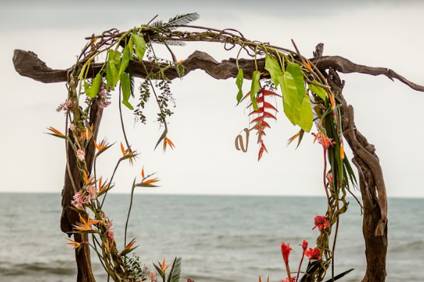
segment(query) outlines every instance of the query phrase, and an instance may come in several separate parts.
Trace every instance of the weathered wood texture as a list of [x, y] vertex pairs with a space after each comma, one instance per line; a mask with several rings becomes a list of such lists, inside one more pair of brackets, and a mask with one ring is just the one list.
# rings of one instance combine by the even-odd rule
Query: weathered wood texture
[[[71, 203], [75, 192], [83, 187], [83, 182], [81, 178], [81, 174], [77, 165], [77, 161], [71, 145], [67, 149], [67, 154], [69, 162], [65, 170], [65, 180], [62, 192], [62, 212], [60, 224], [62, 232], [66, 233], [70, 235], [73, 230], [73, 226], [79, 222], [79, 216], [77, 211], [73, 208]], [[77, 266], [77, 282], [96, 282], [92, 270], [90, 251], [87, 235], [74, 234], [74, 240], [78, 242], [82, 243], [82, 247], [74, 252], [75, 254]], [[96, 140], [103, 111], [95, 101], [90, 108], [90, 118], [89, 122], [93, 127], [93, 137], [85, 150], [86, 154], [85, 156], [88, 169], [91, 173], [95, 152], [95, 146], [94, 141]], [[76, 186], [74, 190], [73, 182]]]
[[[371, 75], [384, 75], [391, 79], [396, 79], [407, 85], [413, 89], [419, 91], [424, 92], [424, 86], [419, 85], [412, 82], [390, 69], [382, 67], [372, 67], [356, 64], [347, 59], [340, 56], [323, 56], [318, 58], [311, 58], [310, 61], [314, 63], [318, 69], [323, 70], [330, 68], [330, 67], [341, 73], [359, 73]], [[36, 54], [30, 51], [15, 50], [13, 60], [16, 71], [23, 76], [29, 77], [35, 80], [46, 83], [62, 82], [67, 81], [67, 74], [70, 69], [60, 70], [50, 69]], [[194, 51], [187, 59], [182, 62], [185, 71], [183, 76], [197, 69], [203, 70], [215, 79], [226, 79], [236, 77], [238, 72], [237, 64], [235, 59], [224, 60], [219, 63], [207, 53], [199, 51]], [[137, 77], [145, 77], [147, 73], [156, 72], [161, 68], [151, 62], [145, 61], [142, 63], [134, 61], [130, 61], [128, 71]], [[243, 69], [245, 78], [250, 80], [255, 67], [254, 60], [244, 59], [239, 59], [239, 67]], [[91, 65], [87, 77], [94, 77], [102, 67], [102, 63], [98, 63]], [[164, 73], [166, 77], [170, 80], [180, 77], [176, 70], [172, 68], [167, 68]], [[265, 74], [268, 72], [264, 69], [264, 59], [257, 59], [258, 69]]]

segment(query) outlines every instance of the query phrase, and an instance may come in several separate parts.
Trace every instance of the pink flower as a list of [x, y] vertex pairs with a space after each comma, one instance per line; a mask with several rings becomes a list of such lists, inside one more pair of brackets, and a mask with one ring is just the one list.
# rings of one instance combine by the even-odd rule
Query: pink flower
[[289, 256], [292, 249], [288, 243], [283, 242], [281, 246], [281, 250], [283, 258], [283, 259], [286, 265], [288, 265], [289, 260]]
[[150, 272], [149, 274], [150, 282], [157, 282], [157, 273], [155, 272]]
[[331, 184], [334, 182], [334, 178], [332, 173], [330, 172], [328, 172], [326, 176], [328, 182]]
[[317, 228], [321, 231], [326, 229], [330, 227], [330, 223], [326, 217], [327, 216], [323, 216], [317, 215], [314, 219], [314, 225], [315, 225], [313, 229]]
[[310, 248], [305, 251], [305, 256], [307, 257], [311, 260], [320, 260], [321, 256], [320, 249], [318, 248]]
[[77, 156], [78, 160], [83, 161], [85, 160], [85, 154], [84, 150], [80, 149], [78, 149], [76, 153], [76, 158]]
[[100, 88], [100, 90], [98, 94], [98, 103], [99, 107], [103, 109], [107, 107], [111, 104], [110, 99], [110, 95], [106, 90], [104, 86], [104, 84], [102, 84]]
[[72, 100], [68, 99], [66, 101], [58, 106], [56, 110], [58, 112], [62, 111], [64, 112], [68, 112], [72, 109], [74, 102], [73, 104]]
[[307, 250], [308, 245], [308, 241], [304, 240], [302, 241], [302, 245], [301, 245], [304, 252], [305, 252], [306, 248]]
[[96, 199], [97, 198], [97, 194], [96, 187], [94, 185], [90, 185], [90, 187], [89, 185], [87, 189], [88, 195], [88, 201], [92, 202], [91, 201]]
[[112, 223], [113, 222], [109, 221], [107, 222], [106, 231], [106, 236], [109, 240], [110, 241], [114, 241], [114, 235]]
[[83, 209], [85, 204], [89, 203], [87, 199], [81, 191], [79, 191], [73, 195], [73, 200], [71, 202], [72, 205], [78, 209]]

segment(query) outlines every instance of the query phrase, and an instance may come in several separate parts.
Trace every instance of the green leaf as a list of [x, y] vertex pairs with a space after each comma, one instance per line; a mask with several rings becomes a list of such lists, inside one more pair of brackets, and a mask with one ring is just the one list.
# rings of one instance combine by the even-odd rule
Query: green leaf
[[127, 68], [132, 55], [132, 47], [129, 45], [133, 45], [129, 43], [132, 42], [131, 38], [129, 42], [124, 48], [122, 58], [119, 69], [119, 76], [120, 76], [125, 72]]
[[311, 130], [313, 123], [313, 114], [311, 105], [309, 97], [305, 97], [300, 108], [299, 115], [299, 120], [297, 124], [305, 131], [308, 132]]
[[159, 266], [157, 264], [153, 263], [153, 265], [156, 270], [161, 277], [164, 282], [165, 280], [165, 272], [163, 272]]
[[255, 70], [252, 75], [252, 81], [250, 93], [251, 102], [254, 110], [258, 110], [258, 104], [257, 106], [256, 96], [260, 89], [260, 81], [259, 83], [260, 77], [260, 72], [256, 70]]
[[283, 92], [287, 93], [292, 99], [297, 99], [298, 103], [301, 104], [306, 93], [305, 89], [305, 85], [302, 71], [300, 65], [293, 63], [289, 62], [283, 76]]
[[299, 125], [304, 131], [308, 132], [311, 130], [313, 122], [313, 116], [311, 104], [308, 97], [303, 100], [302, 104], [290, 104], [291, 102], [283, 92], [283, 100], [284, 112], [289, 120], [295, 125]]
[[349, 175], [350, 180], [353, 185], [357, 185], [357, 180], [355, 174], [347, 157], [346, 156], [343, 160], [344, 166], [346, 170], [348, 175]]
[[128, 109], [132, 110], [134, 109], [132, 105], [129, 103], [129, 99], [131, 95], [131, 86], [129, 74], [125, 73], [123, 73], [120, 78], [122, 94], [122, 104], [126, 106]]
[[146, 49], [146, 44], [144, 38], [133, 32], [131, 37], [133, 40], [135, 48], [135, 52], [138, 59], [141, 62], [144, 56]]
[[178, 76], [181, 78], [185, 75], [185, 69], [184, 65], [180, 63], [176, 63], [175, 66]]
[[243, 71], [244, 70], [240, 68], [238, 71], [238, 73], [236, 79], [236, 86], [237, 84], [238, 92], [236, 97], [237, 101], [237, 103], [238, 105], [243, 97], [242, 87], [243, 83], [244, 76]]
[[308, 86], [311, 91], [316, 95], [322, 99], [324, 101], [326, 101], [328, 97], [327, 94], [326, 90], [320, 86], [312, 84], [309, 84]]
[[278, 86], [280, 79], [283, 75], [283, 72], [277, 60], [277, 59], [272, 56], [268, 55], [266, 55], [265, 60], [265, 68], [269, 73], [271, 77], [272, 82], [276, 85], [274, 86]]
[[304, 85], [305, 85], [302, 71], [299, 64], [293, 63], [288, 63], [287, 68], [283, 75], [280, 79], [281, 88], [283, 96], [283, 101], [284, 111], [288, 119], [295, 125], [299, 125], [304, 131], [308, 132], [311, 130], [313, 122], [313, 116], [311, 104], [308, 96], [305, 89]]
[[167, 282], [178, 282], [180, 281], [181, 271], [181, 258], [177, 257], [176, 257], [173, 262], [171, 269], [169, 273], [168, 280]]
[[107, 57], [106, 72], [107, 88], [110, 89], [114, 89], [116, 85], [119, 80], [119, 75], [118, 70], [121, 60], [121, 54], [119, 51], [109, 50], [108, 53]]
[[102, 77], [100, 73], [97, 73], [94, 79], [92, 79], [92, 82], [90, 86], [87, 81], [84, 82], [84, 86], [85, 92], [88, 97], [92, 99], [96, 97], [99, 92], [102, 81]]

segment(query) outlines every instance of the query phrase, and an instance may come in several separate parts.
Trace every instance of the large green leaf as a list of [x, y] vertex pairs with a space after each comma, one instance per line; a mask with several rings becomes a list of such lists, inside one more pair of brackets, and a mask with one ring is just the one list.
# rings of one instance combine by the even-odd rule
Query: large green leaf
[[288, 63], [287, 68], [283, 75], [280, 79], [281, 88], [283, 97], [283, 102], [284, 112], [289, 120], [295, 125], [300, 126], [304, 131], [308, 132], [311, 130], [313, 122], [313, 116], [311, 104], [308, 96], [305, 89], [304, 84], [304, 80], [302, 71], [299, 65], [295, 63]]
[[279, 64], [277, 59], [270, 55], [266, 55], [265, 60], [265, 68], [269, 73], [271, 77], [272, 82], [276, 85], [274, 86], [278, 86], [279, 83], [282, 76], [283, 76], [283, 72]]
[[317, 85], [311, 84], [308, 85], [308, 86], [310, 90], [324, 101], [326, 101], [328, 97], [325, 89]]
[[236, 95], [237, 103], [238, 105], [243, 97], [242, 87], [243, 83], [244, 76], [243, 71], [243, 69], [239, 68], [238, 73], [236, 79], [236, 83], [238, 90], [237, 97]]
[[260, 77], [260, 72], [256, 70], [255, 70], [252, 75], [252, 82], [251, 86], [250, 95], [252, 106], [255, 111], [258, 110], [258, 107], [256, 99], [257, 93], [259, 92], [260, 88], [260, 81], [259, 83]]
[[110, 89], [114, 89], [116, 85], [119, 80], [119, 71], [118, 73], [119, 66], [121, 62], [121, 53], [118, 51], [113, 50], [109, 50], [108, 53], [107, 57], [106, 72], [107, 88]]
[[283, 80], [282, 84], [283, 88], [283, 92], [284, 92], [293, 99], [297, 100], [299, 104], [301, 104], [306, 92], [305, 88], [305, 84], [302, 71], [300, 65], [293, 63], [289, 62], [283, 76]]
[[122, 58], [119, 69], [119, 76], [120, 76], [125, 72], [127, 68], [132, 55], [132, 40], [130, 39], [128, 44], [124, 47]]
[[309, 97], [308, 96], [303, 99], [302, 104], [298, 113], [299, 115], [297, 124], [305, 131], [308, 132], [311, 130], [313, 123], [313, 114], [311, 105]]
[[169, 274], [167, 282], [178, 282], [180, 281], [181, 271], [181, 259], [180, 257], [176, 257], [174, 260], [170, 271]]
[[132, 33], [132, 37], [134, 44], [135, 48], [135, 52], [137, 57], [139, 61], [142, 61], [143, 58], [146, 50], [146, 44], [144, 38], [135, 33]]
[[87, 96], [92, 99], [96, 97], [98, 95], [102, 81], [102, 75], [99, 73], [97, 73], [90, 86], [86, 80], [84, 83], [84, 89]]
[[129, 75], [127, 73], [123, 73], [120, 78], [122, 94], [122, 104], [125, 105], [128, 109], [132, 110], [134, 109], [132, 105], [130, 104], [129, 99], [131, 95], [131, 84]]
[[301, 127], [304, 131], [308, 132], [311, 130], [313, 122], [313, 116], [312, 109], [309, 97], [305, 97], [302, 102], [302, 104], [298, 104], [295, 100], [293, 104], [287, 97], [283, 91], [283, 102], [284, 112], [287, 117], [293, 124]]

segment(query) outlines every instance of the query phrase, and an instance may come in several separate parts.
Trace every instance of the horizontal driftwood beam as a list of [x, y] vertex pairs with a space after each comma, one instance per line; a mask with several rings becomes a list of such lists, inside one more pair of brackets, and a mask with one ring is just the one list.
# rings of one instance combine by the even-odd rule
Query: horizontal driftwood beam
[[[20, 75], [28, 77], [40, 82], [47, 83], [66, 82], [69, 69], [62, 70], [52, 69], [45, 64], [35, 53], [18, 49], [14, 51], [13, 61], [15, 69]], [[358, 73], [372, 75], [384, 75], [392, 80], [396, 79], [407, 85], [414, 90], [424, 92], [424, 86], [412, 82], [388, 68], [378, 67], [373, 67], [356, 64], [347, 59], [340, 56], [324, 56], [319, 58], [309, 59], [322, 71], [332, 68], [341, 73]], [[207, 53], [199, 51], [195, 51], [185, 60], [182, 63], [185, 69], [184, 76], [194, 70], [201, 69], [211, 76], [216, 79], [226, 79], [236, 77], [238, 70], [236, 60], [232, 58], [218, 62]], [[144, 78], [149, 73], [158, 71], [162, 67], [148, 61], [139, 62], [135, 61], [130, 61], [128, 69], [134, 76]], [[250, 79], [255, 68], [255, 64], [253, 60], [245, 59], [239, 59], [239, 67], [243, 69], [245, 78]], [[96, 63], [91, 65], [88, 73], [88, 77], [94, 77], [102, 67], [102, 63]], [[165, 76], [171, 80], [179, 77], [175, 68], [169, 68], [164, 71]], [[257, 60], [258, 68], [262, 73], [267, 73], [264, 68], [264, 59]]]

